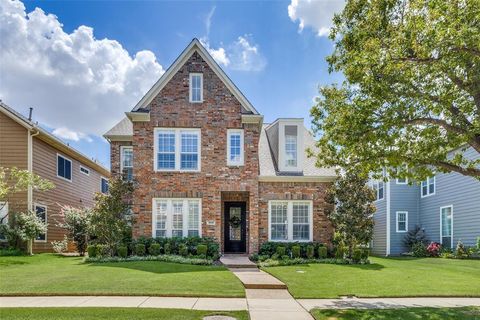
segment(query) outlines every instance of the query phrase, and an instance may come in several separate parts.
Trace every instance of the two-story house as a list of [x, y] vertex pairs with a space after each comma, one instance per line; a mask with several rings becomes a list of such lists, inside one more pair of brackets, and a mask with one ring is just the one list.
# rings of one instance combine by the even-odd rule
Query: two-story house
[[[97, 162], [82, 154], [16, 111], [0, 101], [0, 167], [7, 168], [16, 168], [29, 171], [52, 182], [56, 187], [43, 193], [30, 187], [26, 192], [15, 193], [8, 199], [8, 203], [0, 203], [0, 220], [4, 223], [8, 223], [9, 213], [24, 212], [28, 209], [33, 211], [48, 224], [47, 232], [33, 241], [33, 252], [52, 252], [52, 241], [64, 240], [65, 231], [57, 225], [63, 220], [60, 211], [62, 206], [66, 205], [76, 207], [93, 207], [95, 192], [107, 192], [110, 172]], [[5, 241], [5, 237], [0, 234], [0, 241]]]
[[104, 135], [110, 143], [112, 175], [134, 180], [133, 210], [135, 218], [133, 237], [207, 236], [216, 238], [221, 244], [222, 252], [254, 253], [263, 241], [310, 241], [329, 242], [332, 235], [332, 228], [325, 214], [325, 191], [335, 177], [334, 169], [315, 167], [315, 160], [306, 157], [305, 149], [314, 146], [313, 135], [304, 127], [303, 119], [279, 119], [270, 124], [263, 124], [263, 118], [214, 60], [198, 40], [194, 39], [126, 117]]
[[[404, 243], [405, 234], [417, 226], [423, 228], [429, 241], [434, 241], [440, 243], [445, 247], [454, 249], [458, 241], [462, 241], [466, 246], [475, 246], [477, 237], [480, 237], [480, 182], [472, 177], [468, 177], [457, 173], [439, 173], [421, 182], [409, 184], [407, 179], [391, 179], [386, 182], [380, 181], [371, 181], [376, 192], [377, 199], [375, 203], [378, 211], [374, 214], [375, 221], [374, 236], [372, 243], [373, 254], [382, 255], [399, 255], [409, 250]], [[472, 148], [468, 148], [463, 155], [470, 159], [480, 159], [480, 154]]]

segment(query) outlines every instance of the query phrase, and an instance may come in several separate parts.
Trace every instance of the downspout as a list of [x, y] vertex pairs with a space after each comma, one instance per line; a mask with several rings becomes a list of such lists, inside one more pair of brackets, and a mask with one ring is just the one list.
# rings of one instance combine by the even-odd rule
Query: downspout
[[386, 203], [386, 231], [387, 235], [386, 244], [386, 256], [390, 256], [390, 246], [391, 238], [390, 233], [391, 225], [391, 209], [390, 188], [390, 178], [389, 180], [386, 184], [386, 192], [387, 196]]
[[[34, 128], [27, 130], [28, 137], [27, 135], [27, 169], [29, 173], [33, 174], [33, 137], [37, 136], [40, 132], [37, 130], [32, 134], [34, 130]], [[33, 190], [31, 185], [30, 184], [28, 185], [27, 194], [28, 210], [32, 210], [33, 208]]]

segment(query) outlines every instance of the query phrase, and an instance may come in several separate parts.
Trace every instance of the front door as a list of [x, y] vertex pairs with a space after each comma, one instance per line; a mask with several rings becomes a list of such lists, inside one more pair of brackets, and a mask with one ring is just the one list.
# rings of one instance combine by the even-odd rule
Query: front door
[[246, 202], [224, 202], [224, 240], [225, 252], [234, 253], [246, 253]]

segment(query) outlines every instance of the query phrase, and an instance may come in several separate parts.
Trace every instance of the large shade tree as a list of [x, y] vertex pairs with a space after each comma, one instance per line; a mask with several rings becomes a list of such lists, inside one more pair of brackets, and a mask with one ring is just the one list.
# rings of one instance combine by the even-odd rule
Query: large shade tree
[[312, 111], [314, 129], [320, 132], [318, 160], [318, 165], [339, 165], [365, 175], [371, 172], [380, 172], [384, 166], [392, 177], [408, 177], [421, 180], [435, 172], [455, 172], [480, 179], [480, 161], [467, 156], [462, 152], [471, 147], [480, 153], [480, 0], [349, 0], [342, 13], [336, 15], [330, 37], [335, 43], [335, 51], [327, 58], [331, 72], [342, 72], [345, 77], [344, 83], [320, 88], [320, 94]]

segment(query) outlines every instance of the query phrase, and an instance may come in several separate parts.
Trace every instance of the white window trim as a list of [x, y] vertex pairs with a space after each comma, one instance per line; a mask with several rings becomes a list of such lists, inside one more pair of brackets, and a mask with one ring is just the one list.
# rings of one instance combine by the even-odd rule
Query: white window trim
[[[386, 185], [385, 181], [373, 180], [371, 186], [373, 188], [375, 192], [376, 198], [374, 201], [375, 202], [384, 200], [385, 198]], [[383, 197], [379, 198], [379, 187], [378, 187], [380, 182], [383, 183], [383, 191], [382, 196]]]
[[[155, 172], [201, 172], [201, 151], [202, 147], [201, 134], [201, 128], [176, 128], [158, 127], [154, 129], [154, 143], [153, 168]], [[162, 131], [171, 131], [175, 132], [175, 169], [159, 169], [157, 166], [158, 142], [157, 134]], [[192, 170], [180, 169], [181, 163], [181, 133], [186, 131], [196, 132], [198, 135], [198, 169]]]
[[[79, 171], [83, 174], [89, 176], [90, 174], [90, 169], [88, 169], [88, 168], [81, 165], [80, 164], [80, 168]], [[87, 172], [82, 171], [82, 169], [86, 170]], [[57, 172], [58, 174], [58, 171]]]
[[198, 201], [199, 207], [199, 220], [198, 229], [199, 237], [202, 237], [202, 198], [152, 198], [152, 208], [151, 212], [152, 216], [152, 237], [155, 238], [156, 236], [156, 201], [167, 201], [166, 231], [166, 238], [172, 238], [172, 211], [172, 203], [175, 201], [183, 201], [182, 212], [182, 219], [183, 217], [182, 225], [182, 229], [183, 237], [188, 237], [188, 201]]
[[[409, 228], [408, 227], [408, 211], [396, 211], [396, 232], [399, 233], [404, 233], [408, 232]], [[405, 230], [399, 230], [399, 214], [405, 214]]]
[[[8, 224], [8, 202], [2, 201], [0, 201], [0, 209], [5, 210], [6, 216], [5, 224]], [[9, 241], [5, 238], [6, 239], [0, 239], [0, 242], [5, 242]], [[1, 220], [1, 215], [0, 218]]]
[[[189, 102], [192, 103], [203, 103], [203, 73], [190, 73], [189, 76]], [[193, 101], [192, 98], [192, 91], [193, 89], [192, 84], [192, 80], [193, 76], [200, 76], [200, 80], [201, 84], [200, 89], [200, 101]]]
[[420, 190], [421, 198], [423, 198], [431, 196], [436, 194], [436, 178], [437, 177], [433, 176], [433, 181], [434, 189], [433, 193], [429, 193], [429, 181], [430, 177], [426, 179], [427, 181], [427, 194], [425, 195], [423, 195], [423, 188], [422, 184], [424, 180], [420, 182]]
[[[278, 140], [279, 146], [279, 157], [278, 162], [279, 170], [285, 172], [302, 172], [303, 170], [304, 156], [305, 152], [304, 143], [304, 131], [303, 119], [283, 119], [279, 121], [278, 135], [279, 134]], [[286, 154], [285, 137], [285, 126], [297, 126], [297, 167], [290, 167], [285, 165]]]
[[[37, 207], [41, 207], [45, 209], [45, 221], [44, 221], [47, 225], [48, 221], [48, 210], [47, 205], [46, 205], [39, 203], [34, 203], [34, 212], [36, 216], [36, 209]], [[41, 243], [46, 243], [48, 238], [48, 227], [47, 230], [45, 232], [45, 239], [43, 240], [38, 240], [34, 239], [33, 238], [34, 242]]]
[[[133, 146], [120, 146], [120, 172], [121, 176], [123, 176], [124, 162], [124, 155], [123, 151], [126, 149], [128, 149], [132, 150], [132, 159], [133, 157]], [[132, 160], [132, 170], [133, 168], [133, 158]]]
[[[57, 153], [56, 160], [56, 176], [59, 178], [69, 182], [72, 182], [73, 178], [73, 161], [65, 156], [61, 154]], [[61, 157], [65, 159], [66, 160], [70, 161], [71, 164], [70, 169], [71, 172], [70, 173], [71, 179], [68, 179], [64, 177], [58, 175], [58, 157]]]
[[405, 182], [399, 182], [399, 181], [398, 177], [396, 180], [396, 184], [401, 185], [407, 185], [408, 183], [408, 178], [405, 178]]
[[[227, 132], [227, 165], [230, 166], [243, 166], [244, 164], [244, 130], [242, 129], [228, 129]], [[240, 133], [240, 159], [238, 162], [232, 161], [230, 160], [231, 156], [231, 147], [230, 149], [231, 143], [231, 135], [236, 134]]]
[[[269, 241], [276, 242], [313, 242], [313, 200], [269, 200], [268, 203], [268, 237]], [[293, 203], [309, 203], [309, 240], [293, 240]], [[271, 235], [271, 211], [272, 213], [271, 206], [275, 203], [287, 203], [287, 240], [272, 240]]]
[[454, 241], [453, 242], [454, 232], [454, 216], [453, 205], [447, 205], [449, 206], [444, 206], [440, 207], [440, 242], [443, 246], [443, 236], [442, 231], [443, 227], [442, 216], [442, 210], [446, 208], [450, 208], [451, 212], [451, 248], [454, 249], [453, 245]]

